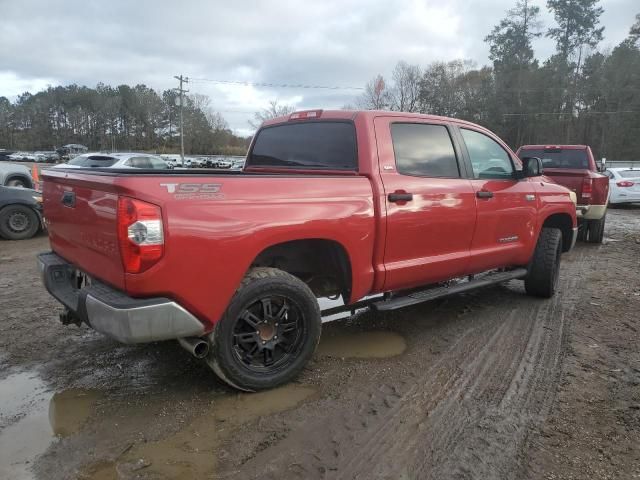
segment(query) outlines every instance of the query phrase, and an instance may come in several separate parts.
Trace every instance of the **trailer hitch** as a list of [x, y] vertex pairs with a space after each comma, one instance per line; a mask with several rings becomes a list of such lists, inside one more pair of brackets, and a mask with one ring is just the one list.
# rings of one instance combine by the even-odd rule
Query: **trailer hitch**
[[65, 308], [63, 312], [59, 313], [59, 319], [62, 324], [65, 325], [76, 324], [74, 325], [80, 326], [82, 322], [80, 318], [73, 312], [69, 309]]

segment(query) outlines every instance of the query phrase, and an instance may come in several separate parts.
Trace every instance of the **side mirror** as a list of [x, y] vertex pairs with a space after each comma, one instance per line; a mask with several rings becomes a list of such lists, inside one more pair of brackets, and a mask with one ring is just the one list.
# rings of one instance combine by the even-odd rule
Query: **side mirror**
[[535, 177], [543, 175], [543, 167], [542, 160], [537, 157], [525, 157], [521, 159], [523, 164], [523, 170], [517, 173], [518, 178], [524, 178]]

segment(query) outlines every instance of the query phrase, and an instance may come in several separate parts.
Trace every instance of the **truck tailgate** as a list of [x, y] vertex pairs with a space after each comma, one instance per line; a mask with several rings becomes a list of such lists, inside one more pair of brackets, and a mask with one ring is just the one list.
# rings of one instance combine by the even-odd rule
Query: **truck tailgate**
[[590, 171], [585, 169], [584, 170], [551, 168], [544, 168], [544, 175], [550, 178], [557, 183], [566, 187], [575, 192], [579, 200], [581, 198], [584, 179], [590, 177]]
[[69, 174], [62, 170], [49, 169], [44, 175], [43, 195], [44, 201], [43, 206], [52, 250], [72, 264], [82, 265], [82, 270], [117, 288], [123, 289], [125, 280], [124, 271], [118, 246], [116, 217], [117, 211], [117, 193], [109, 177], [77, 173]]
[[[550, 178], [557, 183], [568, 188], [576, 193], [578, 204], [587, 205], [595, 204], [599, 205], [606, 204], [608, 199], [609, 179], [605, 176], [586, 169], [574, 169], [544, 168], [544, 175]], [[589, 188], [585, 191], [585, 185]]]

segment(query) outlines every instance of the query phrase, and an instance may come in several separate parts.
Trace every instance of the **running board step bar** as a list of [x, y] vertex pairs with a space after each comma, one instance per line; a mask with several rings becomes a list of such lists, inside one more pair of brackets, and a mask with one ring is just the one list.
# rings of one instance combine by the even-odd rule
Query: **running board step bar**
[[460, 293], [504, 282], [510, 280], [524, 278], [527, 274], [527, 268], [520, 268], [508, 271], [492, 273], [484, 275], [480, 278], [463, 283], [447, 287], [437, 287], [412, 293], [405, 296], [393, 298], [388, 300], [375, 302], [371, 304], [372, 308], [379, 311], [389, 311], [398, 309], [451, 295]]

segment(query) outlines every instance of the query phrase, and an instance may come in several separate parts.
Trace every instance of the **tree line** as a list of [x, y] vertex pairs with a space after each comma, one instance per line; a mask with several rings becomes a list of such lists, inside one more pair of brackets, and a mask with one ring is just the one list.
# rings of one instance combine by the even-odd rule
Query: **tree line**
[[[640, 14], [628, 20], [631, 26], [626, 39], [609, 51], [598, 50], [604, 31], [599, 20], [603, 10], [596, 0], [548, 0], [546, 6], [553, 14], [556, 24], [545, 27], [540, 20], [540, 8], [528, 0], [518, 0], [484, 39], [488, 44], [492, 65], [478, 68], [469, 60], [458, 60], [432, 63], [424, 67], [400, 61], [394, 68], [389, 82], [380, 75], [368, 82], [363, 93], [355, 102], [357, 108], [417, 112], [454, 117], [476, 122], [494, 131], [514, 148], [524, 144], [589, 144], [598, 156], [622, 160], [640, 159]], [[555, 40], [556, 47], [553, 55], [542, 62], [535, 58], [532, 41], [543, 35]]]
[[[160, 153], [174, 153], [180, 151], [179, 108], [179, 93], [175, 90], [166, 90], [160, 93], [144, 85], [113, 87], [99, 83], [95, 88], [75, 85], [51, 87], [34, 94], [24, 93], [13, 102], [5, 97], [0, 97], [0, 148], [19, 150], [48, 150], [70, 143], [85, 144], [90, 150], [153, 151]], [[185, 154], [225, 154], [245, 155], [249, 139], [234, 135], [224, 118], [212, 109], [209, 97], [199, 94], [185, 96], [183, 110]]]

